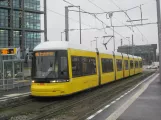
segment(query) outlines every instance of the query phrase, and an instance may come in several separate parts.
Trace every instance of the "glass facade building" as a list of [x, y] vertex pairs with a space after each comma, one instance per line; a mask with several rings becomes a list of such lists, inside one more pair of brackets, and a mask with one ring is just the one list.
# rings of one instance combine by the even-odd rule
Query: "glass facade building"
[[28, 48], [32, 51], [34, 47], [41, 42], [41, 35], [44, 34], [44, 30], [42, 30], [41, 23], [41, 16], [45, 14], [46, 13], [42, 10], [41, 9], [41, 2], [47, 2], [44, 0], [1, 0], [0, 3], [0, 48], [9, 47], [14, 47], [18, 48], [19, 47], [24, 50]]

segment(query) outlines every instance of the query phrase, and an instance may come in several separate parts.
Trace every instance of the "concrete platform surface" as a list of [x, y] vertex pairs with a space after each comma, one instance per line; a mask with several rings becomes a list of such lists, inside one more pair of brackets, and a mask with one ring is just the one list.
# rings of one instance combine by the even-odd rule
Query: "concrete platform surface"
[[149, 85], [148, 89], [144, 92], [143, 93], [127, 110], [117, 119], [120, 120], [161, 120], [161, 83], [158, 77], [157, 79], [156, 79]]
[[124, 93], [119, 97], [110, 103], [103, 107], [95, 113], [87, 118], [87, 120], [161, 120], [161, 83], [159, 80], [159, 75], [160, 74], [156, 73], [143, 80], [133, 88], [129, 90]]
[[10, 97], [15, 96], [13, 97], [18, 96], [28, 93], [30, 93], [30, 86], [26, 86], [24, 87], [20, 87], [18, 90], [17, 88], [6, 91], [2, 90], [1, 92], [0, 90], [0, 99], [8, 97]]

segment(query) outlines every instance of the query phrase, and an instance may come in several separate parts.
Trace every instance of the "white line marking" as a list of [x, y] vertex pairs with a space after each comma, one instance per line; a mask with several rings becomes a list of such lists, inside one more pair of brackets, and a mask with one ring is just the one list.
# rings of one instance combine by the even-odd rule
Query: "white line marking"
[[118, 101], [121, 99], [121, 98], [120, 97], [115, 100]]
[[5, 95], [3, 96], [9, 97], [13, 97], [22, 95], [19, 93], [20, 94], [16, 93], [15, 94], [11, 94]]
[[107, 108], [111, 106], [110, 105], [107, 105], [103, 108]]
[[97, 114], [102, 112], [104, 110], [101, 109], [95, 113], [97, 113]]
[[6, 95], [3, 95], [6, 97], [2, 97], [1, 96], [0, 101], [2, 100], [13, 99], [27, 96], [31, 93], [29, 92], [25, 93], [19, 93], [18, 95], [18, 93]]
[[118, 119], [120, 115], [122, 115], [125, 111], [138, 97], [147, 89], [150, 84], [151, 83], [157, 78], [159, 74], [158, 74], [149, 81], [135, 94], [128, 100], [118, 109], [107, 118], [106, 120], [114, 120]]
[[124, 97], [124, 95], [121, 95], [120, 98]]
[[129, 91], [126, 93], [130, 93], [130, 89]]
[[91, 115], [91, 116], [86, 119], [89, 120], [95, 117], [95, 115]]
[[117, 101], [112, 101], [111, 104], [113, 104]]
[[[152, 75], [144, 79], [144, 81], [143, 81], [138, 84], [133, 88], [126, 93], [130, 93], [131, 92], [144, 82], [148, 80], [156, 74], [153, 74]], [[116, 102], [117, 101], [124, 97], [126, 95], [124, 94], [122, 95], [118, 98], [115, 100], [115, 102], [114, 101], [112, 102], [108, 105], [106, 105], [102, 110], [101, 108], [102, 111], [108, 108], [109, 107]], [[97, 115], [100, 114], [96, 112], [96, 113], [87, 118], [86, 120], [89, 120], [93, 118]], [[158, 75], [154, 76], [156, 77]], [[114, 102], [114, 103], [113, 103], [113, 102]]]

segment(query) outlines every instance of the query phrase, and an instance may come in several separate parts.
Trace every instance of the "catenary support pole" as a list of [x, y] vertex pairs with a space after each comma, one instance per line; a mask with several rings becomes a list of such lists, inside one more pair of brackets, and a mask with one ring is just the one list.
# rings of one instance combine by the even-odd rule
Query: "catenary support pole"
[[48, 1], [44, 0], [44, 35], [45, 39], [44, 37], [45, 40], [43, 41], [48, 41], [47, 34], [47, 3], [46, 2]]
[[68, 16], [69, 12], [67, 5], [65, 8], [65, 41], [69, 41], [69, 14]]
[[82, 37], [81, 28], [82, 30], [81, 25], [81, 10], [79, 5], [79, 20], [80, 32], [80, 44], [82, 44]]
[[97, 42], [98, 38], [99, 37], [94, 37], [96, 38], [95, 42], [96, 40], [96, 48], [98, 48]]
[[115, 35], [114, 26], [113, 29], [113, 39], [114, 49], [114, 53], [115, 51]]
[[161, 27], [160, 29], [161, 25], [161, 20], [160, 16], [161, 18], [160, 13], [161, 15], [160, 10], [160, 0], [156, 0], [157, 11], [157, 15], [158, 29], [158, 39], [159, 53], [159, 68], [160, 78], [159, 76], [161, 82]]
[[133, 33], [132, 35], [132, 55], [134, 55], [134, 44], [133, 37]]

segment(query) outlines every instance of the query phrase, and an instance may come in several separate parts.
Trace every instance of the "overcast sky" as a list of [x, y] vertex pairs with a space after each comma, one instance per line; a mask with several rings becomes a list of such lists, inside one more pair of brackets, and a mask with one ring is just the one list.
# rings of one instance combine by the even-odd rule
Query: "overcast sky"
[[[75, 5], [80, 5], [83, 10], [90, 12], [96, 13], [106, 11], [106, 12], [119, 10], [118, 6], [123, 10], [125, 10], [133, 7], [138, 6], [141, 4], [145, 4], [142, 6], [143, 14], [143, 19], [149, 19], [143, 22], [145, 23], [154, 22], [156, 22], [157, 19], [156, 14], [156, 1], [154, 0], [88, 0], [66, 0], [68, 1]], [[134, 44], [136, 45], [147, 44], [156, 44], [158, 43], [157, 32], [157, 26], [155, 25], [147, 25], [149, 26], [134, 27], [134, 32], [128, 28], [127, 27], [121, 28], [115, 28], [116, 33], [115, 34], [116, 44], [116, 48], [121, 45], [120, 39], [123, 39], [123, 44], [125, 45], [129, 44], [128, 40], [124, 39], [127, 37], [130, 37], [130, 42], [131, 40], [132, 33], [134, 36]], [[65, 27], [65, 17], [62, 15], [65, 15], [65, 6], [66, 6], [70, 5], [61, 0], [47, 0], [47, 6], [48, 12], [47, 10], [48, 20], [48, 38], [50, 41], [57, 40], [61, 40], [61, 32], [64, 31]], [[91, 40], [95, 40], [95, 37], [99, 37], [98, 40], [98, 46], [102, 48], [104, 48], [103, 44], [103, 40], [102, 36], [107, 36], [112, 35], [112, 30], [108, 28], [108, 29], [100, 31], [98, 30], [90, 30], [82, 31], [82, 44], [86, 45], [91, 46]], [[103, 28], [103, 25], [91, 15], [82, 13], [82, 29], [89, 28]], [[114, 13], [113, 16], [113, 26], [129, 24], [130, 23], [126, 22], [128, 19], [124, 13]], [[79, 22], [75, 22], [79, 20], [79, 14], [74, 12], [70, 12], [68, 17], [73, 18], [69, 20], [69, 29], [79, 29]], [[128, 11], [128, 14], [132, 20], [141, 19], [140, 14], [140, 10], [141, 9], [137, 8], [130, 11]], [[79, 44], [79, 31], [71, 31], [70, 34], [69, 41], [76, 44]], [[106, 18], [106, 14], [102, 15], [98, 15], [97, 17], [103, 21], [108, 25], [110, 26], [110, 21]], [[113, 40], [111, 40], [107, 46], [109, 50], [113, 50]], [[99, 7], [95, 6], [88, 1], [91, 1]], [[95, 47], [95, 42], [93, 42], [91, 47]], [[135, 24], [140, 24], [140, 22], [132, 22]], [[70, 8], [70, 10], [76, 10], [78, 9], [73, 8]], [[63, 35], [63, 40], [65, 40], [64, 33]], [[59, 14], [57, 14], [53, 12], [57, 12]], [[105, 39], [106, 42], [109, 39]], [[120, 35], [116, 34], [119, 33]]]

